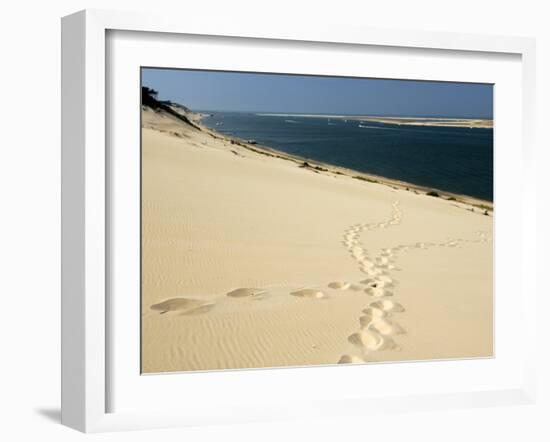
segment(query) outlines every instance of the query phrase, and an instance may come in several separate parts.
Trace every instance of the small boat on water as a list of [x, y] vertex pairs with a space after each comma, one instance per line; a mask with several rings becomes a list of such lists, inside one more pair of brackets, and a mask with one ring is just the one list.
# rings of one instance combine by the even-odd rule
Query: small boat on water
[[225, 123], [221, 122], [216, 122], [215, 126], [216, 125], [217, 126], [221, 126]]

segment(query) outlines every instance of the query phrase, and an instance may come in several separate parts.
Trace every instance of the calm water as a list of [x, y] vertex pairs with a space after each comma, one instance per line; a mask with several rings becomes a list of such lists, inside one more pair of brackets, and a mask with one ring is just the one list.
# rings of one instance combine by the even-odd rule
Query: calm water
[[334, 119], [278, 116], [264, 116], [242, 113], [214, 113], [212, 117], [204, 118], [203, 123], [219, 132], [245, 139], [254, 139], [259, 143], [284, 152], [330, 164], [454, 193], [469, 195], [493, 201], [493, 129], [482, 129], [399, 126], [381, 123], [338, 120]]

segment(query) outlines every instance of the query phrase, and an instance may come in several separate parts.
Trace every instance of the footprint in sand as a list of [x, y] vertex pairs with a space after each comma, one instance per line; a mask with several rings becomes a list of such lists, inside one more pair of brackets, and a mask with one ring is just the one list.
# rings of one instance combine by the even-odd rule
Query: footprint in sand
[[362, 286], [358, 284], [354, 284], [347, 282], [346, 282], [335, 281], [328, 284], [328, 287], [335, 290], [349, 291], [349, 290], [358, 292], [363, 290]]
[[397, 313], [404, 312], [405, 310], [403, 306], [399, 303], [391, 300], [383, 299], [378, 301], [371, 303], [369, 307], [378, 309], [386, 312]]
[[328, 284], [328, 287], [333, 289], [342, 290], [346, 290], [350, 288], [351, 287], [351, 283], [347, 282], [341, 282], [335, 281], [337, 282], [332, 282]]
[[173, 312], [185, 315], [189, 315], [205, 313], [214, 307], [214, 302], [209, 302], [195, 299], [183, 298], [172, 298], [157, 304], [150, 306], [151, 310], [158, 311], [162, 314]]
[[381, 274], [376, 277], [364, 279], [365, 280], [360, 281], [360, 284], [366, 285], [370, 288], [392, 288], [396, 285], [396, 281], [388, 277], [387, 275]]
[[374, 318], [370, 315], [364, 315], [359, 318], [359, 322], [361, 326], [361, 328], [368, 328], [371, 324], [375, 318]]
[[369, 316], [373, 318], [382, 318], [387, 316], [388, 312], [382, 309], [375, 307], [369, 307], [361, 311], [367, 316]]
[[343, 355], [338, 362], [338, 364], [347, 364], [360, 363], [364, 363], [367, 361], [366, 360], [358, 356], [354, 355]]
[[363, 349], [369, 350], [371, 351], [380, 349], [384, 343], [384, 339], [379, 333], [369, 330], [361, 330], [361, 331], [354, 333], [348, 337], [348, 341], [352, 344]]
[[386, 289], [395, 287], [395, 285], [394, 281], [390, 282], [383, 281], [379, 280], [375, 280], [371, 285], [370, 283], [370, 287], [377, 288], [375, 287], [382, 288], [386, 288]]
[[382, 335], [376, 331], [367, 329], [355, 333], [349, 336], [348, 341], [363, 351], [401, 350], [400, 348], [391, 337]]
[[383, 270], [379, 268], [366, 267], [366, 268], [361, 266], [360, 269], [361, 271], [367, 275], [372, 277], [376, 276], [381, 275], [383, 274]]
[[304, 298], [319, 299], [326, 298], [326, 294], [320, 290], [308, 288], [303, 288], [290, 293], [293, 296]]
[[226, 296], [234, 298], [247, 298], [251, 297], [257, 299], [261, 298], [268, 292], [264, 289], [256, 288], [238, 288], [227, 293]]
[[405, 334], [405, 330], [397, 323], [386, 318], [374, 317], [369, 315], [365, 315], [360, 318], [360, 322], [362, 329], [370, 329], [375, 331], [384, 336], [396, 335], [400, 335]]
[[370, 287], [364, 290], [364, 291], [370, 296], [378, 298], [385, 297], [393, 296], [393, 292], [390, 291], [383, 287]]
[[390, 284], [393, 283], [393, 279], [390, 277], [386, 275], [380, 275], [378, 279], [381, 282]]
[[367, 269], [371, 269], [375, 268], [375, 263], [371, 261], [364, 259], [359, 259], [361, 268], [366, 270]]

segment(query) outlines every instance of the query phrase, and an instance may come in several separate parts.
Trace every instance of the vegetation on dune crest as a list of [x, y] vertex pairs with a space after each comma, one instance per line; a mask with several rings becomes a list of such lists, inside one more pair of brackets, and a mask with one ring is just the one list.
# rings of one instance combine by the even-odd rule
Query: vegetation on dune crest
[[189, 112], [189, 109], [182, 105], [168, 101], [162, 101], [158, 100], [158, 91], [142, 85], [141, 96], [141, 104], [150, 108], [155, 111], [163, 111], [184, 122], [199, 130], [203, 130], [199, 126], [195, 124], [184, 115], [174, 110], [173, 107], [179, 108], [185, 112]]
[[148, 87], [142, 85], [141, 92], [141, 101], [143, 106], [147, 106], [153, 109], [158, 109], [160, 104], [160, 103], [157, 99], [158, 95], [158, 91]]

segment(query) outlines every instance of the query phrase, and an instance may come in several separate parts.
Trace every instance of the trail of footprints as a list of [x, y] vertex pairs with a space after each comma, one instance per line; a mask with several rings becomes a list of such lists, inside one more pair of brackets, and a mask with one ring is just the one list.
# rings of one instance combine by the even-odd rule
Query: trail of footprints
[[[402, 213], [397, 200], [392, 205], [392, 216], [387, 222], [353, 224], [344, 233], [342, 242], [366, 278], [356, 283], [341, 281], [330, 282], [327, 287], [333, 290], [363, 292], [369, 296], [369, 303], [360, 313], [358, 330], [347, 337], [354, 350], [340, 357], [338, 363], [367, 363], [370, 353], [388, 350], [398, 351], [402, 348], [394, 339], [401, 335], [406, 335], [406, 331], [396, 320], [405, 310], [404, 306], [390, 298], [394, 295], [393, 290], [399, 282], [389, 274], [400, 269], [394, 265], [399, 253], [414, 249], [427, 249], [433, 247], [459, 247], [464, 243], [486, 242], [490, 240], [487, 234], [481, 231], [476, 232], [477, 238], [472, 240], [462, 239], [450, 239], [441, 243], [423, 242], [401, 245], [384, 249], [375, 256], [371, 255], [361, 241], [361, 235], [366, 232], [393, 227], [402, 222]], [[185, 298], [172, 298], [151, 306], [151, 310], [164, 314], [172, 312], [182, 315], [192, 315], [206, 313], [216, 306], [216, 302]], [[266, 289], [245, 287], [235, 289], [225, 294], [226, 299], [240, 299], [263, 300], [270, 292]], [[311, 299], [321, 299], [329, 297], [322, 289], [311, 287], [303, 287], [292, 291], [288, 294], [296, 297]]]
[[393, 270], [398, 270], [395, 265], [396, 249], [384, 249], [378, 256], [371, 256], [366, 248], [362, 243], [360, 238], [362, 233], [379, 229], [384, 229], [401, 223], [402, 213], [397, 200], [392, 205], [392, 216], [388, 221], [380, 223], [356, 224], [348, 228], [344, 233], [343, 244], [358, 265], [361, 272], [368, 277], [360, 282], [364, 287], [364, 292], [371, 297], [376, 298], [361, 313], [359, 320], [359, 330], [348, 337], [348, 341], [353, 345], [354, 352], [342, 356], [338, 363], [359, 363], [366, 362], [367, 354], [374, 351], [391, 350], [398, 350], [399, 346], [394, 340], [393, 336], [405, 334], [405, 330], [396, 322], [393, 316], [406, 310], [401, 304], [387, 298], [393, 296], [393, 289], [397, 283], [388, 273]]
[[[393, 289], [399, 282], [388, 274], [392, 271], [400, 270], [394, 265], [399, 253], [413, 249], [427, 249], [431, 247], [460, 247], [461, 243], [487, 242], [489, 239], [486, 233], [481, 231], [476, 232], [478, 238], [473, 240], [459, 239], [450, 239], [442, 243], [420, 242], [383, 249], [377, 256], [370, 256], [360, 239], [361, 233], [400, 224], [403, 219], [398, 200], [392, 204], [392, 218], [385, 223], [356, 224], [347, 229], [344, 235], [343, 243], [352, 257], [357, 263], [361, 271], [368, 276], [359, 283], [366, 285], [365, 292], [375, 299], [361, 313], [359, 320], [359, 330], [348, 337], [348, 341], [353, 347], [353, 351], [340, 357], [339, 363], [363, 363], [368, 361], [368, 355], [374, 352], [386, 350], [400, 351], [401, 347], [395, 341], [396, 336], [405, 335], [406, 331], [396, 320], [396, 316], [405, 311], [404, 307], [399, 303], [388, 298], [393, 296]], [[330, 283], [334, 288], [336, 284], [342, 285], [345, 283]]]

